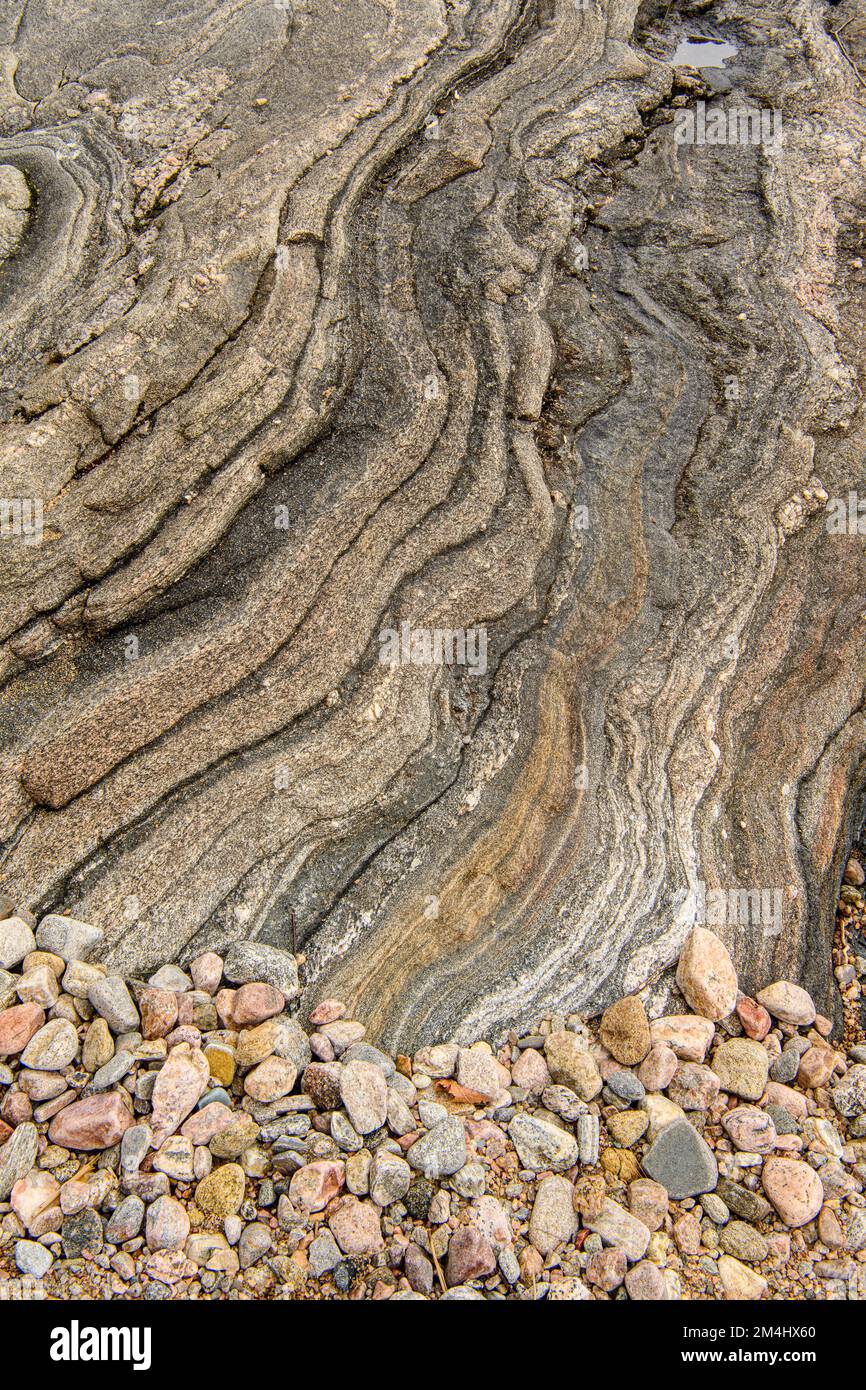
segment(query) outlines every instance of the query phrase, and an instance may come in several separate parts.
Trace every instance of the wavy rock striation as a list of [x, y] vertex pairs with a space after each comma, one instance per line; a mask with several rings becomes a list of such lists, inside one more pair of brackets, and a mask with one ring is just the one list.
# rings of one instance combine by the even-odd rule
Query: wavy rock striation
[[[0, 270], [3, 535], [0, 539], [0, 832], [3, 885], [39, 913], [62, 907], [105, 928], [109, 961], [130, 972], [250, 936], [304, 948], [309, 989], [341, 996], [374, 1036], [413, 1046], [450, 1033], [465, 1039], [664, 981], [690, 924], [707, 916], [732, 951], [744, 989], [768, 978], [798, 978], [829, 1008], [834, 898], [865, 786], [863, 537], [828, 527], [827, 503], [866, 493], [864, 266], [866, 255], [866, 28], [850, 0], [831, 10], [818, 0], [636, 6], [628, 0], [313, 0], [201, 5], [189, 10], [80, 4], [57, 31], [44, 2], [0, 22]], [[685, 35], [728, 39], [738, 51], [726, 75], [673, 67], [671, 57]], [[763, 109], [784, 135], [755, 142]]]

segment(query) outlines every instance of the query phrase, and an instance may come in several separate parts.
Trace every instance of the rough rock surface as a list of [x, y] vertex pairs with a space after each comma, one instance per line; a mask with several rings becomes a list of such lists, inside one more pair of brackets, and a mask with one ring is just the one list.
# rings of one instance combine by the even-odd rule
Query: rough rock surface
[[[830, 1008], [829, 944], [844, 844], [863, 787], [864, 551], [859, 536], [827, 531], [826, 501], [864, 487], [862, 290], [864, 109], [858, 75], [825, 27], [857, 13], [853, 2], [731, 0], [723, 13], [738, 52], [722, 94], [670, 59], [686, 32], [719, 37], [706, 8], [632, 3], [303, 0], [233, 6], [100, 5], [82, 0], [58, 28], [31, 11], [6, 25], [0, 197], [0, 495], [41, 504], [43, 530], [4, 535], [0, 590], [2, 886], [37, 912], [66, 908], [105, 931], [99, 954], [126, 976], [246, 938], [306, 950], [306, 999], [341, 998], [378, 1042], [471, 1041], [555, 1008], [600, 1007], [657, 979], [714, 893], [745, 897], [744, 913], [718, 927], [747, 991], [770, 979], [797, 979]], [[677, 143], [675, 116], [704, 99], [735, 125], [741, 109], [782, 113], [781, 143]], [[862, 62], [862, 29], [845, 37]]]

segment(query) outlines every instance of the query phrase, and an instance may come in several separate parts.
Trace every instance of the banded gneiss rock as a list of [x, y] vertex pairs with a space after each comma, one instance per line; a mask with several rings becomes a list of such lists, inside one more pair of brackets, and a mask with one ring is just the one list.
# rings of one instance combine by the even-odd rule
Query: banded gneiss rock
[[[862, 408], [865, 108], [862, 25], [833, 38], [853, 6], [729, 4], [724, 31], [738, 49], [725, 92], [669, 60], [684, 35], [715, 32], [696, 6], [550, 3], [260, 4], [239, 11], [81, 6], [58, 33], [35, 8], [4, 36], [16, 62], [1, 108], [2, 496], [44, 504], [42, 543], [1, 542], [3, 887], [39, 914], [61, 906], [104, 928], [108, 963], [130, 974], [251, 936], [290, 948], [293, 912], [310, 998], [334, 993], [384, 1042], [476, 1037], [531, 1022], [547, 1009], [596, 1008], [666, 975], [707, 893], [765, 890], [774, 910], [718, 923], [746, 990], [774, 977], [800, 981], [830, 1010], [835, 896], [863, 790], [863, 539], [828, 530], [826, 501], [866, 491]], [[735, 123], [741, 109], [781, 112], [782, 142], [678, 143], [675, 116], [703, 102]], [[381, 633], [484, 632], [483, 662], [381, 661]]]

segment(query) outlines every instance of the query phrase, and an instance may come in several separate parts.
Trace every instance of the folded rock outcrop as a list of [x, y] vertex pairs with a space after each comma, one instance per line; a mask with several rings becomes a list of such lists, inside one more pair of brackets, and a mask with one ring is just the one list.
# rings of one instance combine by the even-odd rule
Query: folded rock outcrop
[[[863, 311], [866, 159], [863, 26], [847, 2], [731, 0], [720, 33], [700, 4], [399, 0], [389, 6], [318, 0], [172, 11], [148, 0], [132, 9], [81, 3], [58, 30], [34, 6], [0, 30], [4, 79], [0, 94], [0, 496], [0, 828], [2, 887], [39, 915], [61, 906], [105, 929], [105, 960], [127, 974], [250, 938], [306, 952], [305, 988], [342, 997], [378, 1039], [473, 1038], [559, 1008], [599, 1007], [666, 975], [692, 923], [703, 918], [723, 938], [747, 991], [772, 978], [799, 981], [829, 1010], [833, 906], [864, 785], [864, 552], [855, 509], [866, 492]], [[726, 76], [673, 66], [679, 40], [694, 33], [736, 45]]]

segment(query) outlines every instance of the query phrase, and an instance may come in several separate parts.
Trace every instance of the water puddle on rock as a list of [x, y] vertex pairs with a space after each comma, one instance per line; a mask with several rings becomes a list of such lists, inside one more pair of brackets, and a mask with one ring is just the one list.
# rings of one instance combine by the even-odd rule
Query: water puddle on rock
[[738, 50], [732, 44], [722, 41], [700, 40], [682, 40], [670, 61], [675, 66], [688, 66], [699, 70], [707, 68], [722, 68], [727, 59], [736, 56]]

